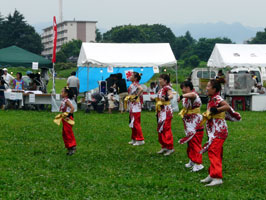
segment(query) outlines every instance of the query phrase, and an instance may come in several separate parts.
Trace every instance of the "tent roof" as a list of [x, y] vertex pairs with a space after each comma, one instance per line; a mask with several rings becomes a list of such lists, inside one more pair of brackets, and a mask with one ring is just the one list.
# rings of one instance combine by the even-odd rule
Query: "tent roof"
[[257, 45], [251, 44], [216, 44], [206, 66], [219, 68], [232, 67], [265, 67], [266, 65], [266, 45], [260, 45], [262, 44]]
[[80, 54], [78, 60], [78, 66], [81, 67], [89, 66], [102, 67], [112, 66], [115, 67], [144, 67], [161, 66], [168, 67], [176, 65], [176, 60], [169, 43], [82, 43]]
[[51, 68], [52, 66], [52, 62], [49, 60], [43, 57], [23, 49], [16, 46], [11, 46], [6, 48], [0, 49], [0, 65], [22, 66], [26, 67], [30, 67], [32, 66], [32, 62], [37, 62], [39, 63], [39, 67]]

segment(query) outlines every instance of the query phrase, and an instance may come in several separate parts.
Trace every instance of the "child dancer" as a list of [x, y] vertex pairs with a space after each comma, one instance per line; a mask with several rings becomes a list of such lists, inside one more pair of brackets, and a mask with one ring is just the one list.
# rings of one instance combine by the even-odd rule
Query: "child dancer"
[[203, 113], [203, 120], [201, 124], [204, 124], [206, 120], [208, 125], [206, 125], [208, 137], [209, 139], [207, 143], [206, 143], [201, 151], [201, 153], [208, 151], [209, 160], [210, 160], [209, 174], [207, 178], [200, 181], [203, 183], [210, 183], [205, 186], [213, 186], [218, 185], [223, 183], [222, 178], [222, 166], [223, 148], [223, 144], [228, 135], [228, 131], [227, 124], [225, 120], [236, 121], [240, 121], [241, 117], [239, 113], [235, 112], [219, 94], [221, 90], [221, 85], [219, 81], [215, 80], [210, 80], [207, 85], [206, 90], [207, 90], [207, 94], [210, 98], [207, 107], [207, 112]]
[[159, 79], [159, 83], [161, 87], [161, 88], [158, 92], [156, 100], [156, 104], [157, 120], [158, 125], [157, 127], [159, 143], [160, 143], [162, 148], [161, 150], [156, 153], [161, 154], [165, 153], [163, 154], [166, 156], [168, 156], [174, 152], [173, 143], [173, 137], [171, 127], [171, 121], [173, 117], [173, 112], [171, 106], [170, 100], [173, 99], [172, 89], [170, 85], [170, 76], [166, 74], [161, 74]]
[[205, 167], [202, 164], [202, 154], [199, 153], [202, 148], [201, 144], [204, 132], [204, 127], [200, 125], [202, 120], [202, 116], [200, 113], [200, 108], [202, 104], [200, 98], [193, 88], [193, 84], [189, 81], [184, 81], [180, 86], [182, 90], [183, 95], [179, 97], [178, 101], [182, 100], [183, 106], [183, 110], [178, 114], [182, 117], [186, 136], [179, 141], [180, 144], [188, 143], [187, 152], [188, 158], [190, 159], [188, 163], [184, 167], [191, 168], [192, 166], [192, 172], [196, 172], [201, 170]]
[[65, 146], [68, 150], [67, 155], [73, 155], [76, 151], [76, 142], [72, 128], [72, 127], [74, 124], [74, 120], [73, 116], [74, 108], [70, 100], [71, 98], [72, 100], [73, 96], [72, 92], [68, 87], [64, 87], [61, 92], [62, 100], [60, 108], [60, 112], [62, 112], [62, 114], [59, 114], [54, 121], [56, 123], [59, 125], [62, 120], [63, 126], [62, 134]]
[[115, 102], [114, 93], [114, 89], [112, 88], [109, 89], [108, 100], [108, 110], [109, 114], [111, 114], [113, 109], [115, 108]]
[[129, 118], [129, 126], [132, 130], [132, 137], [131, 135], [132, 140], [128, 143], [135, 146], [137, 146], [145, 144], [143, 135], [141, 127], [141, 114], [143, 99], [142, 92], [143, 94], [143, 89], [140, 85], [139, 82], [141, 78], [141, 75], [137, 72], [133, 72], [130, 78], [130, 80], [132, 83], [128, 89], [128, 94], [129, 94], [125, 99], [125, 106], [128, 106], [130, 115]]

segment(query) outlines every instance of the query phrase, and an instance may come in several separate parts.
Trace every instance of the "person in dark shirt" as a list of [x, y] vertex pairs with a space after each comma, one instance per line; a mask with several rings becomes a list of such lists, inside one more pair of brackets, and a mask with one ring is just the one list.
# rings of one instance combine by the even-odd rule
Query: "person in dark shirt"
[[115, 82], [115, 77], [114, 79], [115, 75], [116, 74], [112, 74], [109, 76], [110, 77], [106, 79], [107, 85], [107, 91], [111, 90], [109, 89], [112, 88], [114, 86]]
[[5, 88], [5, 82], [2, 78], [0, 81], [0, 109], [3, 109], [5, 105], [5, 98], [4, 94]]
[[122, 75], [123, 74], [120, 73], [116, 74], [116, 76], [117, 79], [115, 83], [115, 86], [117, 90], [117, 92], [119, 95], [119, 110], [122, 114], [124, 111], [124, 99], [128, 94], [126, 82], [126, 80], [122, 78]]

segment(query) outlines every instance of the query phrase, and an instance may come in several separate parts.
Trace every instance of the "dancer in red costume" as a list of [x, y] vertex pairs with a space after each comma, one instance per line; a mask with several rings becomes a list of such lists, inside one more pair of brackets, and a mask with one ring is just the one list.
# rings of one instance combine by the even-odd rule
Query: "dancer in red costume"
[[63, 127], [62, 132], [63, 139], [65, 146], [68, 150], [67, 155], [73, 155], [76, 151], [76, 142], [72, 128], [72, 127], [74, 124], [74, 120], [73, 116], [74, 108], [70, 100], [73, 96], [72, 92], [68, 87], [64, 87], [61, 92], [62, 102], [61, 101], [60, 111], [63, 114], [59, 114], [54, 121], [56, 123], [57, 123], [59, 126], [61, 122], [63, 123]]
[[173, 136], [171, 126], [171, 121], [173, 117], [173, 109], [172, 111], [170, 100], [173, 99], [172, 89], [170, 85], [170, 79], [169, 75], [165, 74], [161, 74], [159, 79], [159, 83], [161, 87], [161, 88], [158, 92], [156, 100], [156, 105], [157, 119], [158, 127], [157, 127], [159, 143], [161, 144], [161, 148], [163, 148], [158, 152], [156, 153], [161, 154], [165, 153], [163, 154], [166, 156], [168, 156], [174, 152], [173, 143]]
[[239, 113], [235, 112], [228, 104], [220, 95], [221, 87], [219, 81], [215, 80], [210, 80], [207, 85], [206, 90], [207, 88], [207, 94], [210, 98], [207, 107], [207, 112], [203, 113], [203, 120], [201, 124], [204, 124], [205, 121], [207, 121], [206, 125], [208, 137], [208, 142], [206, 143], [201, 151], [201, 153], [208, 151], [209, 160], [210, 160], [209, 174], [207, 178], [200, 181], [203, 183], [210, 183], [205, 186], [213, 186], [218, 185], [223, 183], [222, 178], [222, 170], [223, 148], [223, 144], [228, 135], [228, 129], [227, 125], [226, 120], [235, 121], [240, 121], [241, 117]]
[[187, 152], [188, 158], [190, 159], [188, 163], [184, 166], [188, 168], [192, 168], [192, 172], [196, 172], [201, 170], [205, 167], [202, 165], [202, 154], [199, 153], [202, 148], [201, 144], [204, 132], [204, 127], [200, 125], [202, 120], [202, 116], [200, 113], [200, 108], [202, 104], [199, 95], [194, 91], [193, 85], [190, 81], [186, 81], [180, 84], [182, 91], [183, 95], [179, 96], [178, 102], [182, 100], [183, 108], [179, 115], [182, 117], [186, 136], [178, 141], [182, 144], [188, 143]]
[[125, 104], [128, 107], [130, 116], [129, 117], [130, 123], [129, 121], [129, 126], [132, 130], [131, 141], [128, 143], [135, 146], [139, 146], [145, 144], [141, 126], [141, 113], [142, 109], [143, 99], [142, 92], [143, 94], [143, 89], [140, 85], [139, 82], [141, 78], [141, 74], [137, 72], [133, 72], [130, 78], [130, 80], [132, 83], [128, 89], [128, 94], [129, 94], [125, 99]]

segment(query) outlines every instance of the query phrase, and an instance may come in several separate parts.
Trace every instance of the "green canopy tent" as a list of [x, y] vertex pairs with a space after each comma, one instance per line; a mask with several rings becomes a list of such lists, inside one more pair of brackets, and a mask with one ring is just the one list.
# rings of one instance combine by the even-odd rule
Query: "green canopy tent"
[[13, 67], [19, 66], [28, 67], [32, 67], [32, 62], [38, 62], [39, 68], [52, 68], [52, 62], [49, 60], [43, 57], [23, 49], [16, 46], [11, 46], [6, 48], [0, 49], [0, 67], [1, 65], [4, 66], [9, 65]]

